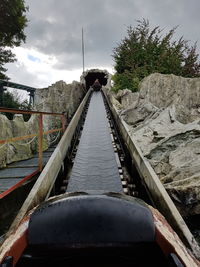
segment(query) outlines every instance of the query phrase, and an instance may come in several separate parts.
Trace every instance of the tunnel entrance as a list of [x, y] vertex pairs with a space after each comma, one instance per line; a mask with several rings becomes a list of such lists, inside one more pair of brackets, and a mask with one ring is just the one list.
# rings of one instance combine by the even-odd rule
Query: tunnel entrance
[[95, 80], [98, 79], [101, 85], [105, 86], [107, 83], [107, 74], [103, 72], [88, 72], [86, 76], [84, 77], [85, 79], [85, 83], [87, 91], [90, 87], [91, 86], [92, 86]]

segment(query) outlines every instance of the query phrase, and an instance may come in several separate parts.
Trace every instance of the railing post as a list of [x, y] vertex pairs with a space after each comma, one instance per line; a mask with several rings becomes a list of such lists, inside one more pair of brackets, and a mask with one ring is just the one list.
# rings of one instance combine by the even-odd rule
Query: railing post
[[65, 128], [65, 120], [66, 122], [65, 115], [63, 113], [61, 118], [62, 120], [62, 130], [64, 134]]
[[39, 129], [38, 142], [39, 158], [38, 165], [39, 171], [42, 171], [43, 163], [43, 114], [39, 114]]
[[0, 106], [2, 106], [3, 108], [4, 104], [4, 91], [6, 91], [6, 90], [3, 85], [0, 84]]

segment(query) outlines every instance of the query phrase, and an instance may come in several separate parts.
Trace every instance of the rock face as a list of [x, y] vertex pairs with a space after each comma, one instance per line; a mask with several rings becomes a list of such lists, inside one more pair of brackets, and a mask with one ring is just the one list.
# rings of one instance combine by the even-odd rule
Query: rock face
[[[68, 121], [76, 110], [84, 95], [85, 94], [84, 89], [81, 83], [75, 82], [71, 84], [67, 84], [62, 81], [60, 81], [47, 88], [43, 89], [38, 89], [36, 92], [34, 109], [38, 111], [52, 112], [59, 113], [64, 113], [67, 121]], [[25, 122], [22, 115], [15, 115], [13, 120], [9, 120], [5, 115], [0, 115], [0, 140], [9, 139], [9, 138], [33, 134], [38, 132], [38, 122], [37, 115], [32, 115], [28, 122]], [[4, 167], [8, 164], [12, 162], [27, 159], [33, 156], [33, 152], [34, 154], [38, 148], [37, 141], [37, 137], [32, 139], [28, 139], [24, 141], [10, 142], [7, 144], [0, 145], [0, 168]], [[61, 121], [59, 118], [47, 115], [45, 115], [43, 120], [44, 132], [53, 128], [61, 128]], [[43, 140], [43, 149], [45, 150], [49, 145], [54, 137], [55, 134], [51, 134], [47, 139], [46, 136]]]
[[48, 87], [49, 88], [39, 89], [37, 90], [35, 96], [35, 109], [39, 111], [51, 112], [60, 113], [65, 112], [67, 117], [71, 117], [77, 108], [84, 95], [85, 94], [84, 89], [81, 83], [75, 81], [71, 84], [67, 84], [63, 81], [59, 81], [54, 84]]
[[[80, 83], [75, 81], [71, 84], [67, 84], [63, 81], [59, 81], [47, 88], [41, 89], [37, 89], [35, 97], [35, 109], [38, 111], [50, 112], [55, 113], [64, 113], [67, 121], [71, 118], [78, 107], [85, 93], [83, 85]], [[46, 115], [48, 116], [44, 116], [44, 127], [45, 131], [49, 130], [55, 127], [61, 127], [61, 121], [59, 117], [52, 116]]]
[[144, 79], [141, 83], [139, 93], [133, 93], [128, 90], [119, 91], [115, 98], [114, 103], [118, 108], [121, 117], [129, 126], [131, 136], [136, 140], [143, 153], [149, 160], [152, 166], [183, 216], [200, 214], [200, 78], [184, 78], [171, 75], [152, 74]]
[[[33, 139], [28, 139], [24, 141], [10, 142], [6, 144], [1, 145], [0, 148], [0, 168], [6, 167], [6, 164], [8, 164], [15, 161], [24, 160], [30, 158], [37, 149], [36, 144], [36, 138], [31, 138]], [[25, 122], [22, 115], [15, 115], [13, 119], [14, 120], [10, 120], [4, 115], [0, 115], [0, 123], [1, 127], [0, 138], [2, 140], [9, 139], [9, 138], [21, 136], [28, 135], [35, 133], [37, 133], [38, 129], [38, 125], [35, 116], [32, 116], [28, 122]]]

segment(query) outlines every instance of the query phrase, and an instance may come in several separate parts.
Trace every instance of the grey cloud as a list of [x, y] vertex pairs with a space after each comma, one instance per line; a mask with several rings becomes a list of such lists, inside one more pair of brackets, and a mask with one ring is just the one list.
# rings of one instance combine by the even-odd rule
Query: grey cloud
[[9, 70], [9, 76], [12, 82], [14, 82], [22, 84], [33, 87], [37, 88], [40, 83], [39, 79], [34, 74], [27, 71], [24, 66], [19, 66], [14, 64], [8, 63], [10, 64], [6, 64], [6, 68], [10, 69]]
[[[121, 32], [125, 24], [129, 25], [129, 20], [136, 11], [136, 6], [133, 1], [128, 1], [126, 2], [117, 0], [113, 1], [88, 1], [90, 0], [82, 1], [78, 0], [70, 1], [47, 1], [50, 5], [44, 5], [44, 1], [37, 12], [36, 6], [39, 6], [39, 0], [35, 1], [26, 1], [30, 9], [29, 19], [30, 21], [29, 26], [27, 29], [27, 40], [26, 47], [32, 46], [44, 53], [58, 56], [61, 60], [61, 57], [67, 58], [70, 53], [70, 59], [74, 54], [74, 64], [69, 59], [69, 64], [65, 61], [65, 67], [71, 66], [78, 67], [75, 62], [80, 63], [76, 59], [81, 51], [81, 28], [84, 27], [86, 49], [90, 54], [95, 52], [103, 55], [98, 58], [100, 61], [100, 65], [106, 61], [102, 56], [104, 56], [106, 52], [108, 58], [112, 52], [112, 48], [119, 37], [121, 40]], [[132, 11], [127, 17], [127, 10]], [[57, 66], [64, 65], [61, 61]], [[110, 60], [107, 61], [110, 65]]]
[[86, 66], [110, 66], [113, 64], [111, 55], [113, 49], [117, 44], [126, 34], [127, 25], [136, 25], [136, 20], [144, 18], [149, 19], [152, 26], [159, 25], [167, 31], [177, 25], [180, 25], [177, 31], [177, 37], [184, 35], [184, 39], [189, 39], [194, 42], [199, 39], [199, 14], [200, 4], [199, 0], [194, 0], [189, 2], [185, 0], [100, 0], [33, 0], [25, 0], [29, 8], [28, 18], [30, 23], [26, 29], [27, 41], [24, 46], [28, 48], [33, 48], [45, 54], [57, 57], [57, 62], [53, 68], [60, 70], [71, 70], [81, 68], [81, 28], [84, 27], [85, 39]]

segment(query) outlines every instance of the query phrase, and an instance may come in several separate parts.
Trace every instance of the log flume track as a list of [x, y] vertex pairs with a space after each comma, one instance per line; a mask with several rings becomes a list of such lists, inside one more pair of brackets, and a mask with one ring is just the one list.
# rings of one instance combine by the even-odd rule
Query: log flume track
[[[192, 257], [163, 217], [155, 208], [162, 206], [162, 203], [156, 203], [156, 197], [152, 194], [151, 185], [155, 186], [155, 181], [151, 181], [151, 170], [147, 169], [150, 174], [145, 176], [146, 170], [146, 164], [136, 151], [128, 147], [133, 145], [128, 138], [124, 142], [123, 127], [117, 124], [117, 120], [110, 106], [105, 94], [101, 91], [93, 91], [89, 90], [40, 176], [35, 184], [12, 225], [0, 250], [0, 267], [16, 266], [20, 267], [29, 266], [159, 266], [198, 266], [198, 261]], [[167, 220], [172, 220], [173, 227], [180, 230], [180, 235], [185, 244], [196, 253], [190, 241], [190, 234], [180, 216], [176, 221], [176, 210]], [[172, 203], [167, 199], [163, 209], [169, 211], [166, 207]], [[163, 189], [156, 185], [162, 196]], [[145, 179], [151, 184], [149, 187]]]
[[101, 92], [94, 92], [91, 98], [90, 103], [80, 141], [72, 170], [72, 172], [67, 189], [67, 192], [87, 191], [104, 192], [123, 192], [122, 184], [120, 178], [118, 167], [116, 160], [108, 123], [108, 120], [106, 116], [106, 112]]

